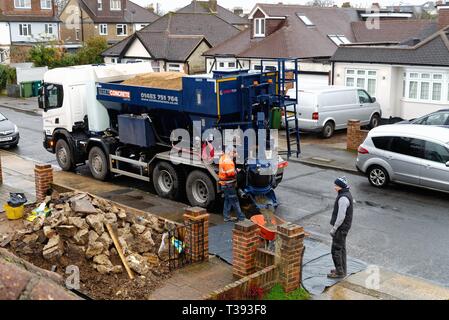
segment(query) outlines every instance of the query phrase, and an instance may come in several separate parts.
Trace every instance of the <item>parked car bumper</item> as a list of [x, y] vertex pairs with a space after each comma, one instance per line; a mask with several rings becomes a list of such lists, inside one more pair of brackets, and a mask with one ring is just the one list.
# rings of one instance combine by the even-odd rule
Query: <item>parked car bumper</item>
[[5, 147], [9, 146], [16, 145], [19, 143], [20, 137], [19, 133], [15, 133], [15, 134], [7, 136], [0, 136], [0, 147]]

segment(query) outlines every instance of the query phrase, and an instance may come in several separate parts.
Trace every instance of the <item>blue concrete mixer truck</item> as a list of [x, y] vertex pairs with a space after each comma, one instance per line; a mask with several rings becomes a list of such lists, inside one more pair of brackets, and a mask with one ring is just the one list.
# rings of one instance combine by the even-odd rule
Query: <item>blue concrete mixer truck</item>
[[[258, 208], [279, 206], [273, 189], [281, 182], [286, 161], [291, 154], [299, 155], [299, 128], [287, 128], [287, 151], [283, 154], [274, 152], [276, 158], [260, 157], [258, 151], [263, 143], [265, 155], [273, 153], [273, 145], [278, 145], [268, 129], [276, 127], [281, 111], [287, 117], [286, 105], [296, 105], [296, 99], [284, 95], [288, 82], [297, 82], [297, 72], [287, 70], [287, 61], [278, 61], [278, 71], [266, 71], [232, 70], [199, 75], [182, 75], [178, 88], [150, 87], [146, 85], [126, 84], [130, 79], [151, 74], [151, 63], [141, 63], [69, 67], [50, 70], [45, 74], [38, 105], [43, 109], [44, 149], [55, 154], [58, 163], [62, 169], [68, 171], [87, 163], [94, 178], [102, 180], [119, 175], [131, 177], [152, 183], [159, 196], [171, 199], [187, 198], [189, 205], [212, 208], [220, 198], [220, 189], [218, 183], [218, 159], [223, 149], [223, 140], [207, 141], [213, 145], [213, 159], [204, 162], [202, 147], [210, 135], [205, 133], [212, 130], [219, 133], [232, 129], [254, 129], [258, 131], [265, 129], [264, 137], [257, 136], [256, 141], [248, 142], [247, 138], [233, 140], [243, 152], [239, 152], [238, 192], [240, 197], [247, 200]], [[289, 63], [297, 70], [297, 60]], [[186, 131], [188, 138], [183, 137], [179, 130]]]

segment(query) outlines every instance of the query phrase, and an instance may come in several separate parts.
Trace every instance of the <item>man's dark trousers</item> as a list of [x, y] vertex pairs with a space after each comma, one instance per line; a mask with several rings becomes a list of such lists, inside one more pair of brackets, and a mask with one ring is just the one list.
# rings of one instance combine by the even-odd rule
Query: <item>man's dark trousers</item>
[[331, 251], [333, 261], [336, 268], [336, 274], [342, 274], [347, 275], [346, 248], [346, 238], [349, 231], [341, 230], [337, 229], [333, 237]]

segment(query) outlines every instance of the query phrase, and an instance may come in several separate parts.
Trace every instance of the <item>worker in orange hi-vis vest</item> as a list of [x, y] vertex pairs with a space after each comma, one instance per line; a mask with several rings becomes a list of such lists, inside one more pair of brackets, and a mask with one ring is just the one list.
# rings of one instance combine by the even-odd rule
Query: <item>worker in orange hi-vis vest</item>
[[240, 206], [236, 188], [237, 186], [237, 172], [235, 167], [234, 158], [236, 155], [235, 147], [231, 146], [227, 146], [224, 154], [220, 157], [219, 162], [219, 183], [224, 194], [224, 207], [223, 214], [225, 222], [235, 221], [235, 218], [231, 218], [230, 213], [231, 209], [234, 208], [236, 212], [238, 221], [241, 221], [246, 219], [245, 215], [242, 212]]

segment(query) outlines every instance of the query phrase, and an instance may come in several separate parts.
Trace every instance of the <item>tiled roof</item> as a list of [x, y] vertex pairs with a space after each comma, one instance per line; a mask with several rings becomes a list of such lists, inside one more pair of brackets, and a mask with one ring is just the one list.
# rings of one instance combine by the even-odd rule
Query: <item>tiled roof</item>
[[[234, 50], [233, 54], [242, 57], [268, 58], [291, 57], [303, 58], [322, 57], [328, 57], [332, 56], [337, 47], [327, 36], [333, 34], [345, 35], [349, 41], [353, 42], [354, 40], [350, 22], [358, 21], [358, 16], [356, 10], [352, 9], [314, 7], [297, 5], [260, 4], [258, 5], [268, 16], [281, 17], [286, 17], [286, 22], [284, 26], [267, 37], [262, 39], [255, 39], [251, 40], [243, 38], [243, 33], [247, 34], [249, 39], [250, 33], [246, 30], [242, 32], [242, 37], [236, 37], [207, 52], [206, 55], [220, 55], [226, 53], [229, 49], [234, 47], [241, 49], [237, 54]], [[299, 13], [306, 15], [315, 25], [311, 27], [305, 25], [297, 15]]]
[[160, 17], [152, 12], [136, 4], [129, 0], [127, 0], [126, 5], [126, 10], [123, 10], [120, 12], [108, 15], [99, 15], [95, 14], [97, 4], [97, 0], [79, 0], [80, 5], [85, 9], [91, 19], [96, 23], [150, 23], [158, 19]]
[[394, 42], [398, 43], [415, 38], [421, 40], [426, 38], [434, 33], [439, 29], [436, 21], [423, 19], [417, 20], [383, 20], [379, 21], [379, 28], [375, 28], [365, 21], [352, 22], [351, 26], [354, 34], [355, 41], [365, 43], [379, 43]]
[[[250, 24], [248, 20], [239, 16], [235, 14], [229, 10], [217, 4], [217, 10], [216, 15], [220, 18], [229, 23], [235, 25], [245, 25]], [[179, 13], [212, 13], [210, 9], [209, 10], [209, 5], [208, 1], [192, 1], [190, 4], [182, 8], [177, 11]]]
[[56, 16], [45, 16], [25, 15], [4, 15], [0, 13], [0, 21], [9, 22], [60, 22], [60, 19]]
[[421, 65], [430, 66], [449, 66], [449, 43], [447, 31], [440, 31], [412, 47], [402, 46], [392, 46], [388, 47], [384, 46], [354, 46], [340, 47], [332, 57], [330, 61], [341, 62], [376, 63], [383, 64]]

